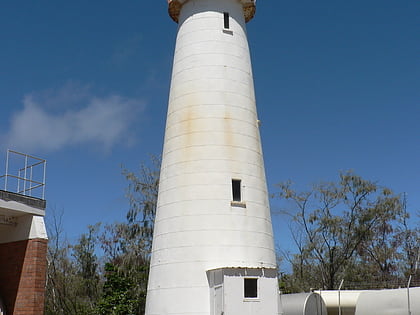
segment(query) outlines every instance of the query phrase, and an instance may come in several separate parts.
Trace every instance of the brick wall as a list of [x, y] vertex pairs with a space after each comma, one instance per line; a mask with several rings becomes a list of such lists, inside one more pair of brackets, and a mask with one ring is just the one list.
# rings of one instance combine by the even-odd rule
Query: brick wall
[[47, 239], [34, 239], [8, 243], [0, 244], [0, 293], [6, 308], [6, 315], [42, 315], [44, 311], [46, 265]]

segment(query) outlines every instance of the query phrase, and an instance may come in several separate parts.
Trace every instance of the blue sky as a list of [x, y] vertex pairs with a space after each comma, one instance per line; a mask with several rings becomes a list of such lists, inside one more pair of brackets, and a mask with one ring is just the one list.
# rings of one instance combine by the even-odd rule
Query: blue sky
[[[167, 16], [166, 0], [85, 1], [5, 0], [0, 5], [0, 163], [4, 162], [7, 147], [47, 159], [47, 212], [54, 208], [64, 212], [64, 230], [69, 239], [74, 240], [91, 224], [101, 221], [107, 223], [124, 219], [127, 208], [125, 193], [126, 182], [121, 174], [121, 165], [130, 170], [137, 170], [140, 163], [148, 160], [149, 155], [161, 152], [172, 59], [177, 25]], [[373, 0], [338, 1], [328, 0], [274, 1], [262, 0], [257, 2], [257, 15], [248, 25], [259, 116], [262, 123], [262, 137], [269, 190], [275, 192], [274, 183], [292, 179], [301, 190], [316, 182], [336, 179], [340, 170], [354, 170], [357, 174], [389, 187], [398, 193], [407, 193], [409, 211], [416, 213], [420, 208], [420, 177], [419, 30], [418, 18], [420, 7], [416, 0]], [[290, 247], [290, 237], [283, 217], [273, 216], [277, 244], [284, 249]], [[280, 203], [273, 199], [272, 210], [277, 211]]]

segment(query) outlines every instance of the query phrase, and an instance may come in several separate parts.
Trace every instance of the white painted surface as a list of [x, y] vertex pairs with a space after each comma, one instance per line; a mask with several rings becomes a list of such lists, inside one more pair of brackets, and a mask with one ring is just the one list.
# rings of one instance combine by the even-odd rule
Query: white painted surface
[[327, 309], [325, 303], [319, 294], [312, 292], [308, 293], [284, 294], [280, 295], [282, 310], [281, 314], [288, 315], [327, 315]]
[[[164, 315], [210, 314], [210, 293], [206, 275], [207, 270], [226, 267], [254, 267], [276, 268], [276, 263], [271, 222], [256, 108], [251, 64], [243, 14], [242, 4], [236, 0], [190, 0], [185, 3], [181, 11], [174, 60], [164, 144], [157, 211], [146, 310], [147, 315]], [[241, 179], [244, 207], [231, 205], [232, 197], [231, 178]], [[223, 12], [230, 12], [230, 28], [228, 32], [223, 30]], [[270, 315], [276, 313], [258, 313], [262, 315]], [[277, 306], [277, 294], [273, 303]]]
[[408, 303], [407, 288], [396, 289], [392, 290], [383, 290], [363, 291], [360, 295], [357, 301], [355, 313], [357, 315], [404, 315], [408, 314], [413, 315], [420, 315], [420, 288], [410, 288], [410, 312], [409, 314]]
[[[213, 306], [210, 311], [210, 315], [244, 315], [267, 314], [280, 314], [278, 301], [279, 299], [277, 273], [277, 269], [253, 268], [221, 268], [207, 271], [208, 282], [210, 289], [211, 305]], [[246, 297], [245, 290], [245, 282], [249, 280], [255, 280], [257, 285], [256, 292], [256, 296], [250, 297]], [[247, 293], [254, 294], [252, 290]]]
[[45, 215], [45, 210], [43, 210], [33, 207], [26, 205], [26, 204], [14, 201], [6, 201], [2, 199], [0, 199], [0, 215], [20, 216], [28, 214], [32, 214], [41, 216]]
[[[277, 314], [278, 310], [277, 299], [278, 301], [278, 285], [277, 278], [270, 278], [258, 277], [258, 298], [244, 298], [244, 278], [240, 277], [224, 276], [224, 291], [225, 295], [224, 300], [225, 302], [224, 315], [250, 315]], [[222, 314], [214, 314], [218, 315]]]
[[48, 239], [43, 216], [24, 215], [24, 216], [17, 217], [17, 225], [0, 225], [0, 243], [6, 243], [24, 240], [40, 238], [43, 239]]
[[328, 311], [328, 315], [339, 315], [339, 309], [341, 306], [341, 315], [355, 315], [356, 304], [359, 296], [363, 291], [357, 290], [342, 290], [340, 291], [332, 290], [330, 291], [315, 291], [321, 296], [324, 301]]

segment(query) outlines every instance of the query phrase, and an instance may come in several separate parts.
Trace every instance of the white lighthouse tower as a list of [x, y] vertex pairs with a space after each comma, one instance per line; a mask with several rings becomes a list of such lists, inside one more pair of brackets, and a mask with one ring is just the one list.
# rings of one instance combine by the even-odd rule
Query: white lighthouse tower
[[255, 14], [255, 0], [168, 0], [170, 17], [179, 24], [174, 59], [160, 178], [160, 182], [147, 298], [146, 315], [278, 315], [278, 288], [274, 244], [259, 131], [259, 122], [256, 109], [251, 63], [245, 25]]

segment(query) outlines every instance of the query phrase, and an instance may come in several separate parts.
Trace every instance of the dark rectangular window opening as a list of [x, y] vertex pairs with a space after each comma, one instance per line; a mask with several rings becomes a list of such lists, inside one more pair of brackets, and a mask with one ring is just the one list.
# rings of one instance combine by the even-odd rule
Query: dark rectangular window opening
[[225, 29], [229, 29], [230, 28], [229, 19], [229, 13], [225, 12], [223, 13], [224, 15], [224, 27]]
[[233, 201], [241, 202], [241, 180], [237, 179], [232, 179], [232, 191]]
[[254, 278], [245, 278], [244, 281], [244, 298], [258, 298], [258, 279]]

